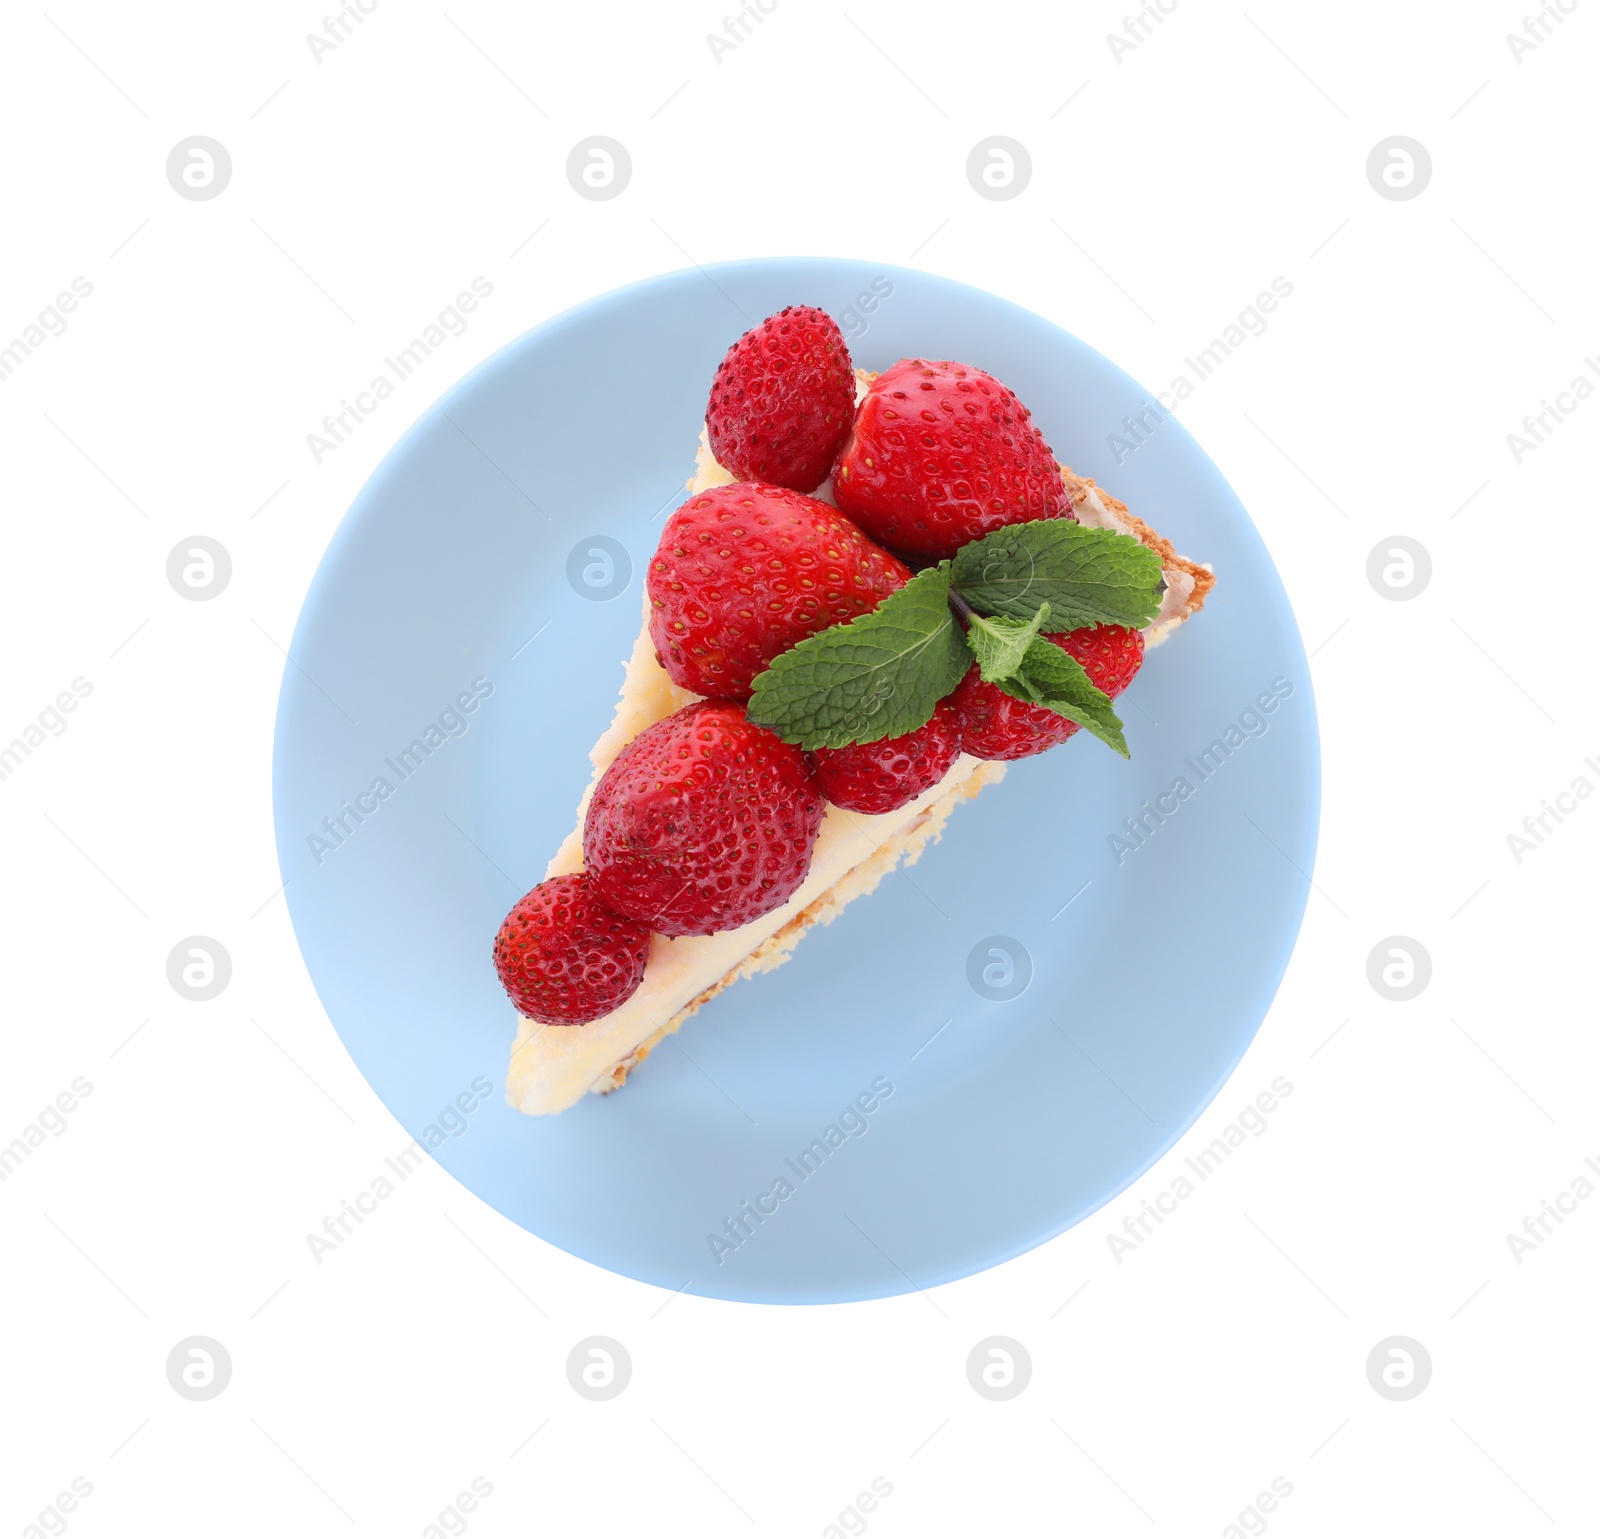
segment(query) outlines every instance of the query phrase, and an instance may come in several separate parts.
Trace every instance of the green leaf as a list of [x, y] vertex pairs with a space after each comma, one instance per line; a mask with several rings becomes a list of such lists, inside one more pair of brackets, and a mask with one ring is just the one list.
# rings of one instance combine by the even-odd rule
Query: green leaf
[[1059, 518], [1032, 521], [1009, 526], [962, 547], [953, 559], [952, 578], [956, 591], [971, 607], [994, 616], [1027, 621], [1041, 603], [1049, 603], [1053, 628], [1065, 631], [1096, 624], [1117, 624], [1141, 629], [1157, 615], [1164, 589], [1160, 557], [1137, 538]]
[[1092, 682], [1080, 662], [1050, 641], [1035, 640], [1028, 648], [1017, 675], [1000, 681], [998, 687], [1013, 697], [1032, 704], [1046, 706], [1090, 732], [1126, 758], [1131, 757], [1122, 730], [1122, 724], [1112, 708], [1111, 699]]
[[921, 572], [867, 614], [812, 635], [780, 655], [755, 679], [748, 717], [802, 748], [836, 747], [899, 736], [929, 721], [939, 700], [956, 688], [973, 658], [949, 604], [948, 562]]
[[990, 618], [975, 614], [971, 616], [966, 639], [977, 660], [981, 678], [987, 682], [998, 682], [1017, 673], [1028, 649], [1050, 614], [1049, 604], [1042, 603], [1030, 620]]

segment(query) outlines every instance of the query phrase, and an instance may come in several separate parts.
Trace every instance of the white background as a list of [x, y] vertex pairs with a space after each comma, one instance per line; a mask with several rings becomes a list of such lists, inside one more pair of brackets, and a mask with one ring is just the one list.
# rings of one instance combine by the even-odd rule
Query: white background
[[[6, 964], [0, 1143], [82, 1075], [94, 1089], [0, 1186], [0, 1499], [5, 1533], [23, 1533], [77, 1476], [94, 1488], [64, 1521], [78, 1534], [421, 1534], [476, 1476], [494, 1490], [464, 1521], [476, 1534], [821, 1534], [876, 1476], [894, 1488], [865, 1522], [877, 1534], [1226, 1534], [1276, 1476], [1294, 1491], [1239, 1532], [1592, 1533], [1600, 1200], [1587, 1200], [1520, 1262], [1505, 1238], [1600, 1157], [1591, 965], [1599, 804], [1586, 802], [1518, 864], [1506, 838], [1600, 754], [1586, 590], [1595, 566], [1595, 401], [1586, 401], [1518, 464], [1506, 437], [1600, 353], [1594, 290], [1595, 0], [1518, 60], [1521, 2], [1214, 6], [1186, 0], [1119, 59], [1122, 8], [784, 1], [718, 61], [715, 5], [426, 6], [386, 0], [318, 63], [318, 6], [53, 2], [6, 15], [1, 346], [81, 274], [94, 293], [0, 385], [4, 579], [0, 740], [10, 740], [80, 675], [94, 692], [0, 787]], [[1031, 306], [1161, 388], [1278, 274], [1294, 294], [1180, 409], [1264, 532], [1311, 651], [1326, 770], [1322, 845], [1302, 938], [1277, 1003], [1233, 1080], [1178, 1148], [1108, 1210], [1017, 1262], [931, 1294], [834, 1309], [746, 1308], [657, 1292], [556, 1253], [430, 1167], [319, 1267], [304, 1238], [407, 1141], [347, 1058], [308, 983], [277, 888], [268, 770], [283, 652], [315, 565], [350, 499], [405, 426], [459, 375], [522, 330], [611, 286], [695, 261], [811, 252], [910, 263]], [[319, 466], [305, 436], [478, 274], [495, 292], [451, 342]], [[1116, 1259], [1107, 1238], [1277, 1075], [1294, 1088], [1257, 1136], [1132, 1254]], [[623, 1341], [635, 1371], [622, 1397], [593, 1405], [567, 1387], [566, 1353], [591, 1333]], [[180, 1000], [164, 977], [168, 950], [196, 932], [226, 944], [234, 980], [208, 1005]], [[235, 573], [216, 602], [185, 603], [165, 580], [168, 550], [195, 533], [225, 545]], [[634, 179], [618, 199], [586, 202], [565, 181], [567, 151], [593, 133], [628, 146]], [[995, 1333], [1023, 1342], [1034, 1365], [1025, 1393], [996, 1405], [967, 1387], [966, 1353]], [[992, 133], [1029, 147], [1033, 181], [1015, 200], [984, 201], [965, 180], [967, 152]], [[197, 133], [228, 147], [233, 180], [215, 201], [184, 201], [165, 179], [167, 151]], [[167, 1386], [166, 1354], [191, 1334], [223, 1342], [234, 1372], [221, 1397], [193, 1404]], [[1367, 984], [1367, 954], [1388, 935], [1415, 936], [1434, 962], [1426, 992], [1396, 1005]], [[1368, 551], [1398, 533], [1427, 547], [1434, 576], [1419, 598], [1392, 603], [1367, 583]], [[1424, 1394], [1396, 1404], [1368, 1386], [1367, 1353], [1392, 1334], [1422, 1342], [1434, 1367]], [[1368, 151], [1395, 133], [1422, 141], [1434, 168], [1421, 197], [1390, 202], [1367, 182]]]

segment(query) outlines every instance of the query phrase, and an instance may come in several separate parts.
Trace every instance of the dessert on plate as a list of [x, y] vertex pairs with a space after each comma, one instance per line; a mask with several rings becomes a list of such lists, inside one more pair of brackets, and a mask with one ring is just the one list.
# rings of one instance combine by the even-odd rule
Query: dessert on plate
[[644, 581], [643, 616], [612, 722], [595, 746], [574, 829], [497, 933], [493, 961], [519, 1014], [506, 1098], [527, 1114], [549, 1114], [618, 1087], [659, 1041], [733, 981], [781, 965], [805, 933], [922, 855], [958, 806], [1004, 776], [1005, 765], [1086, 731], [1127, 756], [1113, 701], [1134, 679], [1148, 650], [1201, 608], [1214, 579], [1093, 482], [1058, 464], [1024, 405], [985, 370], [957, 362], [906, 358], [877, 375], [854, 369], [839, 327], [823, 310], [793, 305], [735, 341], [714, 377], [689, 497], [668, 519]]

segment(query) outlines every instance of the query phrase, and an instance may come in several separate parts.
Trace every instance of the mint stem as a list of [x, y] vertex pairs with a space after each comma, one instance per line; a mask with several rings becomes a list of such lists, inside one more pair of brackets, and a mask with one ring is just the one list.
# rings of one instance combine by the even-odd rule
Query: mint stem
[[975, 615], [974, 611], [958, 591], [952, 586], [949, 591], [948, 598], [950, 606], [964, 625], [969, 626]]

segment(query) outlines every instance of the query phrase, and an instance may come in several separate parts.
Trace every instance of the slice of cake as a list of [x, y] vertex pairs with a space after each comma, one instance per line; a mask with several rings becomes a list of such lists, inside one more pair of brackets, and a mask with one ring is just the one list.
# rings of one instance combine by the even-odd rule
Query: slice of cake
[[[606, 901], [637, 912], [617, 920], [616, 928], [629, 930], [625, 942], [595, 941], [600, 950], [585, 954], [587, 972], [557, 953], [552, 965], [547, 931], [537, 943], [528, 939], [537, 924], [557, 924], [551, 915], [570, 911], [556, 903], [528, 907], [543, 889], [552, 894], [585, 870], [586, 829], [593, 857], [596, 789], [612, 781], [629, 766], [625, 750], [639, 752], [653, 728], [658, 735], [700, 700], [725, 693], [720, 686], [703, 694], [685, 686], [683, 679], [714, 682], [726, 664], [729, 699], [749, 698], [751, 687], [740, 673], [738, 646], [708, 645], [693, 630], [693, 619], [706, 620], [705, 609], [727, 596], [721, 578], [706, 577], [703, 592], [677, 593], [678, 608], [671, 607], [659, 552], [651, 577], [657, 596], [646, 585], [643, 624], [625, 668], [620, 697], [611, 724], [591, 751], [592, 775], [578, 806], [576, 825], [549, 862], [543, 883], [514, 911], [497, 942], [496, 961], [513, 999], [545, 1001], [534, 1006], [547, 1020], [520, 1013], [507, 1079], [507, 1101], [526, 1113], [545, 1114], [563, 1111], [587, 1094], [615, 1090], [666, 1034], [675, 1032], [700, 1006], [737, 979], [773, 969], [786, 960], [805, 933], [815, 925], [831, 923], [852, 900], [872, 892], [895, 868], [912, 864], [940, 835], [954, 808], [1003, 776], [1002, 751], [983, 749], [981, 743], [994, 741], [992, 719], [987, 735], [969, 726], [970, 737], [988, 757], [956, 750], [956, 737], [949, 737], [946, 757], [938, 762], [932, 784], [908, 783], [887, 811], [863, 811], [817, 798], [821, 811], [810, 838], [809, 861], [795, 867], [788, 894], [746, 922], [709, 929], [702, 914], [681, 923], [672, 906], [679, 900], [667, 887], [665, 901], [653, 911], [636, 907], [636, 890], [619, 888], [617, 870], [607, 869]], [[764, 443], [739, 442], [719, 410], [718, 388], [714, 386], [707, 430], [702, 436], [688, 502], [675, 519], [707, 500], [698, 496], [720, 486], [732, 489], [724, 498], [748, 488], [755, 508], [787, 498], [794, 505], [838, 507], [832, 473], [812, 481], [806, 497], [776, 490], [780, 474], [803, 481], [833, 466], [842, 435], [835, 420], [814, 429], [804, 420], [774, 452], [771, 432]], [[1161, 590], [1157, 610], [1137, 632], [1125, 631], [1134, 655], [1128, 674], [1137, 669], [1144, 649], [1159, 644], [1183, 621], [1199, 610], [1214, 580], [1210, 570], [1185, 559], [1121, 503], [1051, 459], [1050, 486], [1042, 490], [1044, 516], [1058, 518], [1069, 511], [1078, 524], [1135, 540], [1159, 557]], [[998, 701], [1011, 740], [1037, 718], [1048, 718], [1050, 737], [1016, 751], [1003, 750], [1004, 758], [1031, 752], [1077, 730], [1077, 725], [1039, 705], [1025, 704], [1015, 690], [1002, 698], [993, 684], [981, 682], [974, 666], [959, 689], [938, 704], [938, 723], [928, 722], [930, 734], [938, 724], [959, 735], [965, 693], [987, 691], [991, 710]], [[862, 422], [876, 377], [857, 371], [832, 412], [853, 435], [837, 457], [839, 475], [849, 476], [852, 464], [875, 468], [885, 457]], [[849, 783], [846, 773], [862, 750], [847, 746], [808, 754], [805, 761], [829, 796], [858, 805], [881, 805], [831, 788]], [[564, 1003], [596, 978], [602, 1002], [626, 995], [592, 1019], [577, 1019]], [[910, 580], [910, 568], [865, 541], [883, 560], [864, 579], [897, 589]], [[731, 613], [760, 621], [765, 595], [758, 570]], [[903, 522], [904, 548], [921, 557], [915, 542], [947, 538], [918, 524], [916, 531]], [[792, 630], [769, 644], [753, 666], [769, 665], [796, 640]], [[792, 575], [816, 570], [804, 555], [775, 586], [787, 596]], [[540, 966], [567, 990], [561, 994], [539, 993]], [[721, 556], [726, 557], [746, 530], [735, 516]], [[758, 334], [752, 333], [735, 346], [717, 379], [721, 388], [740, 347]], [[807, 637], [827, 628], [826, 614], [802, 623]], [[883, 600], [874, 589], [857, 607], [868, 614]], [[710, 544], [722, 540], [728, 512], [722, 508]], [[718, 458], [717, 447], [745, 472], [739, 477]], [[735, 561], [729, 572], [751, 572], [761, 563]], [[662, 547], [676, 537], [680, 557], [685, 534], [672, 535], [672, 521]], [[1063, 636], [1049, 637], [1070, 654], [1079, 655]], [[762, 478], [758, 483], [746, 467], [753, 454]], [[826, 360], [838, 396], [836, 358]], [[743, 710], [728, 703], [723, 710], [742, 722]], [[768, 328], [800, 312], [788, 311], [764, 324]], [[831, 755], [836, 772], [830, 779], [822, 765]], [[807, 406], [814, 406], [816, 393], [799, 392]], [[1083, 652], [1089, 678], [1098, 664]], [[839, 552], [825, 541], [827, 556], [836, 560]], [[690, 623], [666, 617], [673, 614], [691, 615]], [[765, 606], [776, 612], [780, 604], [775, 597]], [[970, 524], [960, 529], [963, 536], [974, 532]], [[756, 720], [757, 704], [751, 703], [751, 721]], [[894, 740], [909, 743], [918, 733]], [[512, 933], [520, 914], [523, 928]], [[968, 375], [956, 382], [964, 391]], [[819, 435], [827, 450], [816, 449]], [[1118, 628], [1097, 627], [1108, 635]], [[611, 916], [603, 902], [597, 911]], [[802, 574], [800, 587], [812, 580]], [[687, 902], [701, 902], [693, 892]]]

